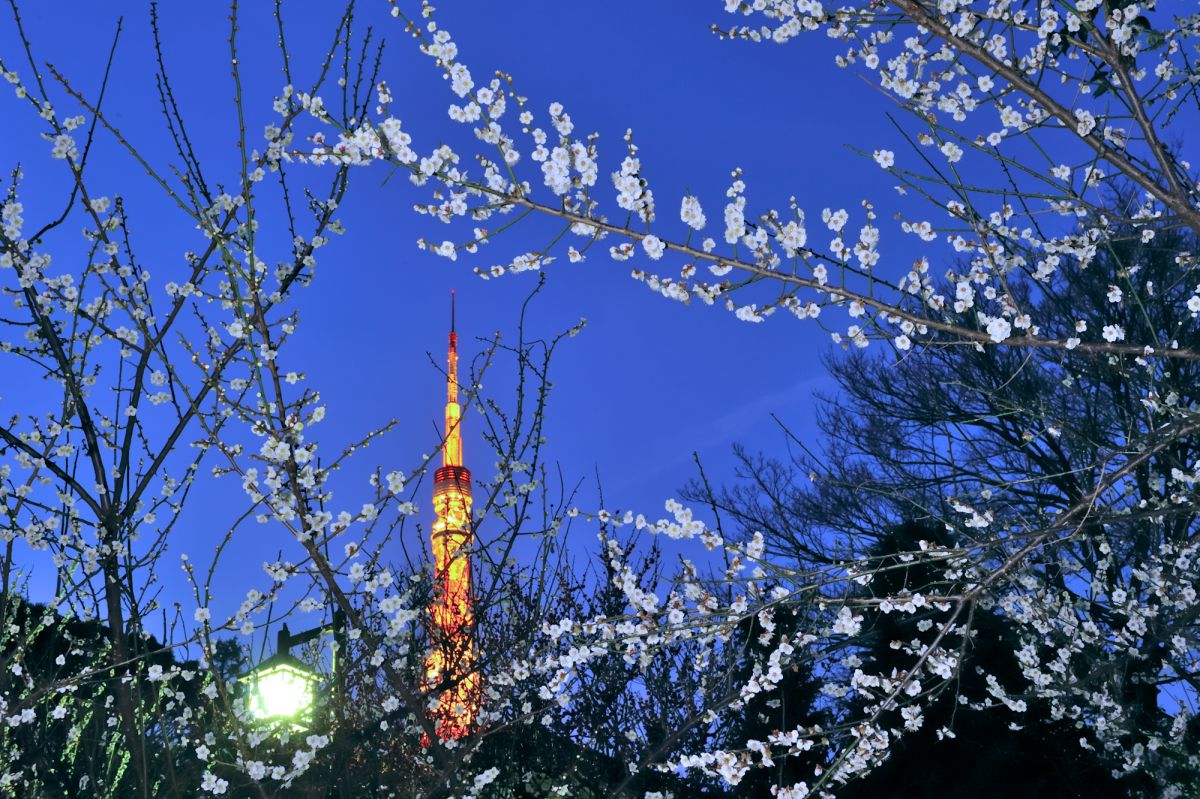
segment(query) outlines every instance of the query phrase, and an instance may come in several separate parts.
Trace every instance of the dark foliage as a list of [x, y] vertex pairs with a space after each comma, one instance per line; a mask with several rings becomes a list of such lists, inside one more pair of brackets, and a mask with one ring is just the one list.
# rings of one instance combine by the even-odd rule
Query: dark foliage
[[[22, 773], [41, 790], [35, 795], [84, 799], [99, 795], [123, 795], [133, 790], [129, 746], [110, 724], [115, 700], [113, 675], [107, 664], [108, 628], [95, 621], [62, 616], [51, 608], [9, 595], [0, 606], [0, 621], [6, 630], [0, 641], [0, 694], [21, 697], [20, 704], [4, 708], [5, 720], [32, 711], [32, 720], [0, 724], [0, 740], [6, 773]], [[171, 653], [150, 636], [127, 636], [125, 647], [141, 656], [141, 665], [131, 689], [144, 723], [146, 750], [151, 753], [156, 786], [162, 788], [199, 779], [199, 765], [194, 756], [186, 756], [187, 732], [168, 722], [162, 710], [174, 699], [163, 694], [163, 684], [146, 678], [149, 668], [157, 666], [168, 672], [173, 666], [199, 674], [197, 662], [177, 663]], [[179, 679], [172, 688], [195, 706], [199, 687], [196, 682]]]
[[[965, 659], [959, 673], [924, 710], [922, 727], [906, 733], [891, 745], [888, 758], [864, 779], [850, 783], [839, 795], [848, 799], [865, 799], [886, 796], [892, 799], [998, 799], [1019, 796], [1025, 799], [1115, 798], [1129, 796], [1129, 783], [1112, 778], [1110, 763], [1080, 743], [1090, 738], [1071, 721], [1053, 719], [1045, 702], [1026, 697], [1027, 710], [1017, 713], [992, 700], [986, 709], [978, 709], [979, 702], [989, 699], [987, 676], [995, 678], [1009, 696], [1027, 696], [1029, 687], [1015, 656], [1021, 642], [1009, 623], [993, 612], [978, 608], [971, 614], [969, 637], [955, 636], [948, 648], [958, 648]], [[932, 565], [918, 561], [908, 564], [898, 554], [918, 550], [922, 540], [944, 546], [949, 543], [944, 528], [910, 523], [894, 528], [875, 548], [881, 570], [870, 584], [874, 595], [889, 596], [924, 590], [943, 579]], [[911, 668], [912, 658], [892, 642], [930, 642], [940, 629], [936, 623], [923, 632], [920, 621], [944, 619], [945, 615], [927, 607], [912, 614], [900, 612], [867, 614], [863, 668], [886, 674]], [[904, 727], [898, 711], [883, 715], [885, 726]]]
[[[726, 717], [716, 735], [718, 745], [740, 749], [749, 739], [766, 742], [771, 734], [797, 729], [827, 728], [832, 719], [827, 706], [819, 702], [819, 682], [801, 656], [783, 668], [783, 677], [773, 690], [757, 694], [734, 708]], [[794, 640], [798, 621], [797, 611], [785, 607], [776, 610], [770, 619], [775, 628], [767, 633], [758, 617], [748, 618], [739, 625], [730, 645], [739, 653], [733, 685], [743, 686], [767, 663], [771, 652], [784, 640]], [[811, 781], [815, 766], [820, 765], [820, 755], [811, 749], [792, 753], [775, 752], [772, 757], [775, 766], [751, 768], [737, 785], [728, 790], [728, 795], [747, 799], [768, 796], [773, 785], [786, 786], [801, 782]]]

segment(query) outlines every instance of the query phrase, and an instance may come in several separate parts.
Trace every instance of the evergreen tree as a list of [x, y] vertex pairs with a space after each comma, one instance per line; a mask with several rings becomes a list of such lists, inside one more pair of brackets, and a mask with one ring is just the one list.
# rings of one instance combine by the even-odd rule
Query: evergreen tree
[[[832, 718], [828, 704], [820, 701], [820, 683], [803, 657], [803, 649], [797, 645], [796, 657], [789, 663], [780, 663], [784, 676], [771, 690], [755, 694], [747, 699], [736, 703], [716, 734], [718, 746], [744, 747], [747, 741], [757, 741], [767, 745], [766, 754], [747, 752], [746, 757], [756, 763], [729, 792], [730, 796], [751, 799], [768, 796], [772, 785], [786, 786], [811, 779], [814, 767], [820, 763], [818, 751], [796, 747], [769, 746], [771, 735], [800, 728], [806, 731], [830, 725]], [[760, 673], [781, 641], [794, 641], [801, 609], [786, 606], [777, 609], [767, 617], [751, 616], [739, 625], [730, 645], [738, 655], [732, 685], [744, 686]]]
[[[925, 703], [918, 728], [905, 730], [891, 746], [886, 760], [861, 780], [850, 783], [839, 796], [848, 799], [886, 796], [892, 799], [947, 799], [951, 797], [1048, 799], [1128, 797], [1130, 786], [1113, 778], [1110, 764], [1094, 749], [1094, 741], [1080, 745], [1090, 737], [1070, 720], [1053, 718], [1047, 703], [1032, 696], [1015, 654], [1021, 642], [1011, 625], [993, 611], [977, 607], [968, 621], [966, 634], [952, 634], [943, 647], [961, 652], [963, 659], [955, 679], [935, 688], [936, 700]], [[940, 570], [926, 561], [901, 559], [919, 549], [922, 540], [942, 547], [950, 543], [945, 529], [927, 524], [908, 523], [894, 528], [875, 547], [878, 571], [870, 584], [871, 595], [885, 597], [919, 593], [946, 580]], [[927, 607], [913, 612], [867, 612], [863, 668], [879, 673], [901, 673], [912, 665], [911, 651], [929, 643], [939, 631], [937, 610]], [[1007, 700], [1024, 704], [1020, 712], [1010, 711], [988, 691], [990, 679], [1003, 686]], [[898, 708], [884, 713], [885, 723], [897, 731], [906, 727], [906, 720]]]

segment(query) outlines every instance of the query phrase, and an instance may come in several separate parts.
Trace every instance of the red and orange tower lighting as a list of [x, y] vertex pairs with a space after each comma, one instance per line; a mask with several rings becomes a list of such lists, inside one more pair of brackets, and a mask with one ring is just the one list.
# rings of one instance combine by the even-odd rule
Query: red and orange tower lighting
[[479, 681], [473, 635], [473, 613], [470, 557], [472, 500], [470, 471], [463, 465], [460, 406], [458, 400], [458, 359], [454, 312], [454, 295], [452, 291], [451, 324], [449, 335], [443, 465], [435, 471], [434, 502], [436, 517], [432, 532], [432, 545], [435, 562], [435, 595], [430, 608], [432, 647], [426, 662], [426, 674], [431, 686], [448, 685], [439, 694], [439, 707], [435, 714], [438, 735], [443, 740], [461, 738], [470, 732], [477, 712], [479, 697]]

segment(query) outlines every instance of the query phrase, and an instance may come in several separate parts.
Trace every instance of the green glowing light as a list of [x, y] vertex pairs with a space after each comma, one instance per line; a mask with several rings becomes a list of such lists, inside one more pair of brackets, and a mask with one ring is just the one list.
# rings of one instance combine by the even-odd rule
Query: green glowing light
[[296, 724], [307, 720], [311, 715], [315, 699], [315, 686], [317, 679], [315, 673], [300, 661], [287, 655], [278, 655], [265, 662], [246, 677], [248, 684], [248, 709], [255, 718], [264, 721], [285, 721]]

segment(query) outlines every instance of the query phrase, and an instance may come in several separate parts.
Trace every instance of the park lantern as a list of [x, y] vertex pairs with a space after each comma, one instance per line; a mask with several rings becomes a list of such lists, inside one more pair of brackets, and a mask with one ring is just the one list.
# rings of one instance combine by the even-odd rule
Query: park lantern
[[315, 668], [289, 653], [291, 648], [315, 639], [327, 632], [332, 632], [335, 639], [335, 649], [333, 655], [333, 675], [337, 679], [339, 658], [344, 656], [344, 616], [340, 610], [333, 613], [333, 622], [293, 635], [285, 623], [278, 632], [276, 653], [239, 679], [245, 686], [244, 696], [250, 716], [259, 722], [282, 724], [299, 730], [311, 725], [321, 680]]
[[243, 678], [247, 684], [247, 699], [249, 712], [257, 721], [286, 723], [293, 726], [304, 727], [311, 721], [319, 679], [315, 671], [301, 660], [285, 652], [279, 652], [266, 660]]

